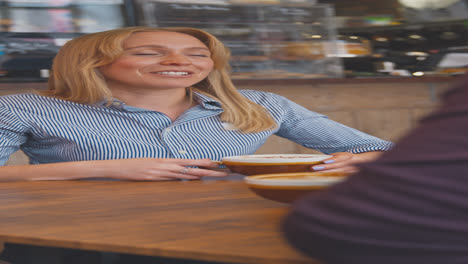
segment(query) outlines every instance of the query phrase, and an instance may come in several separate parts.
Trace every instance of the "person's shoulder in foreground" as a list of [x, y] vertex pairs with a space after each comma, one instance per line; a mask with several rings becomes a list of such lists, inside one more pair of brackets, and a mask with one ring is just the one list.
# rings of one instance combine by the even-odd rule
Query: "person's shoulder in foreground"
[[420, 125], [397, 143], [395, 147], [376, 161], [362, 166], [360, 172], [352, 176], [346, 181], [319, 193], [306, 196], [295, 203], [282, 225], [286, 237], [290, 243], [303, 252], [328, 264], [340, 263], [419, 264], [449, 264], [468, 263], [468, 109], [468, 77], [456, 87], [445, 94], [442, 107], [423, 120]]

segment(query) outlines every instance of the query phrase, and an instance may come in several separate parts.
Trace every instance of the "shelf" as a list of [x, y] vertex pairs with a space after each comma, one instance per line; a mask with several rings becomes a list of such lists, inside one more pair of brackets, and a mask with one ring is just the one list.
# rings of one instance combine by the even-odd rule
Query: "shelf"
[[424, 28], [437, 27], [448, 26], [459, 25], [468, 26], [468, 20], [452, 20], [450, 21], [427, 22], [421, 23], [406, 23], [398, 25], [378, 26], [354, 27], [338, 28], [338, 33], [344, 34], [349, 33], [361, 33], [366, 32], [368, 33], [384, 31], [410, 30], [416, 30]]

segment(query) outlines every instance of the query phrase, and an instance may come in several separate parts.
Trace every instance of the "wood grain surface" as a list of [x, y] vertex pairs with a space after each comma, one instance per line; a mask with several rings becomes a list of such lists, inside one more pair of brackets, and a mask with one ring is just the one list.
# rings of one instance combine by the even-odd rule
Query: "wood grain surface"
[[210, 181], [134, 182], [104, 181], [14, 182], [0, 184], [0, 241], [15, 243], [124, 253], [230, 263], [274, 264], [319, 263], [298, 253], [286, 243], [279, 230], [280, 221], [288, 209], [288, 205], [266, 200], [253, 194], [241, 180], [217, 180]]

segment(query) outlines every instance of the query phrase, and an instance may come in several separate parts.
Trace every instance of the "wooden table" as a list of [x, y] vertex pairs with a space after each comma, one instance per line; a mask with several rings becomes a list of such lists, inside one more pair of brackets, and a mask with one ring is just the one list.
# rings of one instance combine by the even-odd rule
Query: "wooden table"
[[125, 253], [142, 255], [232, 263], [273, 264], [318, 263], [297, 252], [286, 243], [279, 230], [280, 221], [288, 209], [288, 205], [266, 200], [253, 194], [241, 180], [224, 179], [213, 181], [131, 182], [107, 181], [78, 181], [22, 182], [0, 183], [0, 241], [23, 244]]

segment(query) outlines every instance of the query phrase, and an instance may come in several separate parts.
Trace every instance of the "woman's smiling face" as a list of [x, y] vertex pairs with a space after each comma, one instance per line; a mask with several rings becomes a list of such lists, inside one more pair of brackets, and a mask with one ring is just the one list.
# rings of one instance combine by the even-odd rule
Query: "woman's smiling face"
[[122, 56], [110, 64], [99, 68], [100, 72], [103, 74], [110, 89], [165, 89], [184, 88], [189, 87], [197, 83], [206, 78], [213, 68], [213, 62], [210, 51], [207, 46], [198, 39], [192, 36], [180, 33], [160, 31], [161, 32], [140, 32], [132, 34], [123, 44], [124, 52]]

